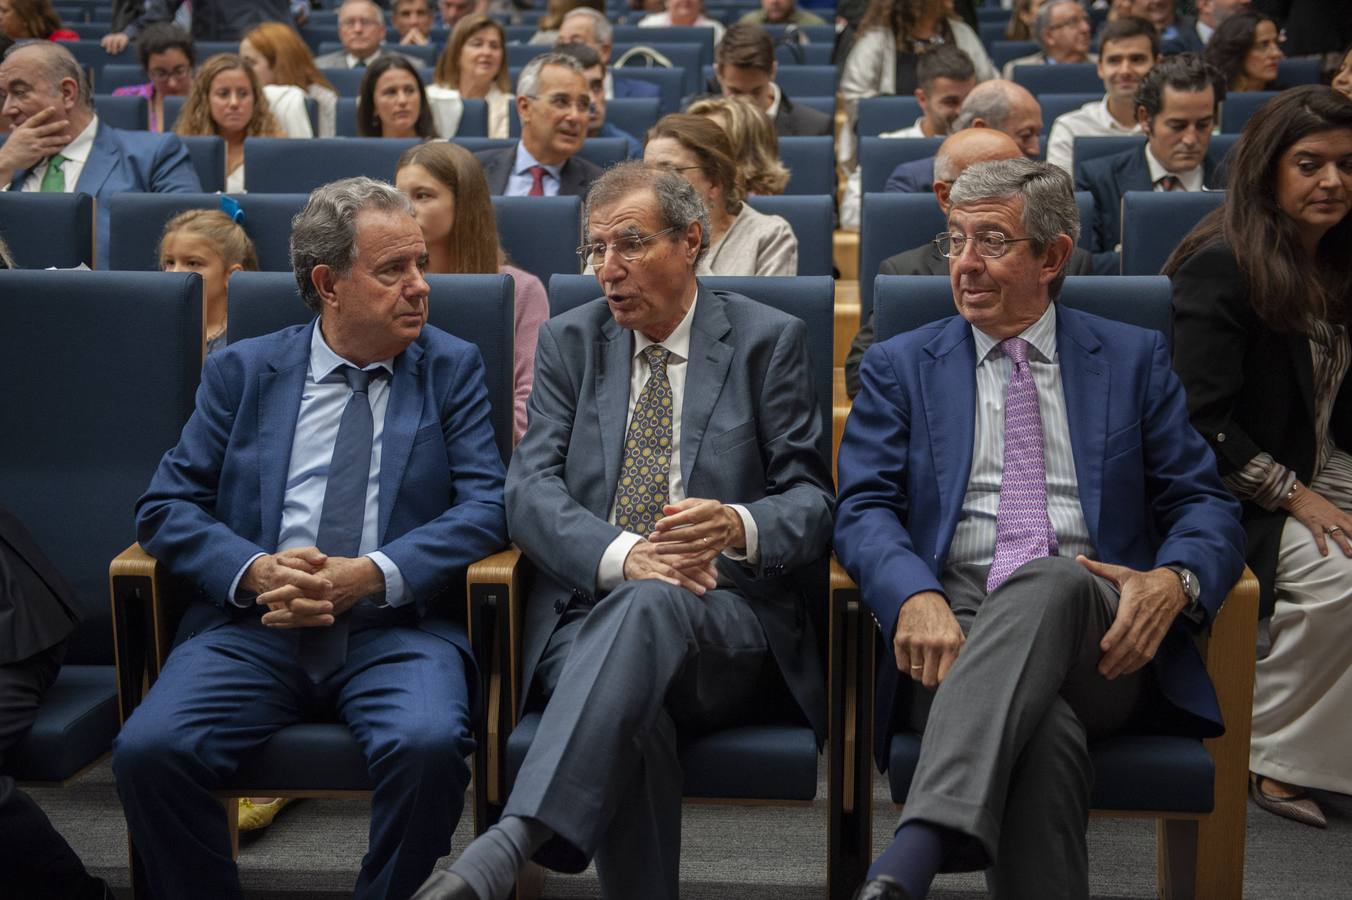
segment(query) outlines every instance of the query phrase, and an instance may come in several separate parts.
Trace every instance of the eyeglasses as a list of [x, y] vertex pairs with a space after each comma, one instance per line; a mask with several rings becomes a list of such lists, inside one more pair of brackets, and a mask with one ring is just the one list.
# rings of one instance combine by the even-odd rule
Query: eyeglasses
[[1046, 31], [1052, 31], [1068, 27], [1077, 27], [1090, 24], [1089, 18], [1081, 15], [1048, 26]]
[[152, 79], [159, 80], [179, 79], [188, 75], [191, 70], [189, 66], [185, 65], [182, 65], [169, 69], [154, 68], [147, 71]]
[[[1009, 244], [1034, 240], [1028, 237], [1020, 238], [1010, 238], [998, 231], [986, 231], [977, 233], [971, 236], [979, 256], [990, 259], [998, 258], [1006, 254]], [[933, 243], [940, 254], [949, 259], [961, 258], [970, 237], [959, 233], [942, 233], [935, 236]]]
[[608, 251], [612, 249], [628, 262], [639, 262], [646, 256], [648, 242], [678, 229], [674, 226], [645, 236], [637, 235], [628, 235], [620, 237], [608, 244], [604, 242], [597, 242], [578, 247], [576, 251], [583, 265], [598, 269], [603, 265]]
[[541, 97], [537, 95], [524, 95], [534, 101], [542, 100], [546, 102], [557, 111], [562, 112], [573, 108], [586, 116], [590, 113], [592, 102], [590, 96], [580, 95], [575, 98], [565, 94], [553, 94], [547, 97]]

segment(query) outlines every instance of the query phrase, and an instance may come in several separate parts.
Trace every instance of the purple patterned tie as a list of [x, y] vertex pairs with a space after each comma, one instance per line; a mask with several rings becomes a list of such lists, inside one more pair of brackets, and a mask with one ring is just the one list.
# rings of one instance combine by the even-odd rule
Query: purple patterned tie
[[1029, 560], [1057, 554], [1057, 539], [1047, 511], [1046, 480], [1042, 426], [1035, 383], [1028, 362], [1028, 343], [1020, 338], [1011, 338], [1000, 342], [1000, 349], [1011, 360], [1012, 370], [1006, 393], [1003, 468], [996, 524], [996, 543], [987, 581], [988, 594], [999, 587], [1015, 570]]

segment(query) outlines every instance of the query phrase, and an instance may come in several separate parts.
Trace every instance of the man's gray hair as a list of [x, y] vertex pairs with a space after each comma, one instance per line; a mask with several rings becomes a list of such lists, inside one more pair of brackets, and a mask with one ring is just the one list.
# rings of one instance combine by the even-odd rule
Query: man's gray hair
[[529, 61], [521, 71], [517, 81], [517, 94], [521, 96], [538, 97], [540, 75], [543, 68], [550, 65], [566, 68], [585, 78], [585, 70], [577, 58], [561, 53], [552, 51], [536, 57]]
[[1079, 0], [1045, 0], [1035, 14], [1032, 33], [1039, 46], [1045, 49], [1046, 45], [1044, 35], [1050, 26], [1052, 14], [1056, 7], [1067, 4], [1072, 4], [1077, 7], [1081, 7]]
[[313, 270], [320, 265], [328, 266], [337, 278], [346, 275], [356, 259], [357, 230], [356, 219], [362, 211], [403, 212], [413, 216], [413, 208], [407, 196], [386, 182], [361, 176], [335, 181], [319, 187], [312, 192], [304, 208], [293, 218], [290, 245], [291, 262], [302, 299], [315, 312], [322, 310], [322, 301], [312, 281]]
[[941, 148], [936, 155], [933, 170], [933, 178], [935, 182], [951, 183], [958, 177], [959, 173], [950, 153]]
[[1012, 113], [1013, 106], [1010, 83], [999, 80], [993, 80], [979, 84], [967, 95], [951, 128], [950, 134], [971, 127], [976, 119], [980, 118], [990, 127], [1000, 129]]
[[22, 50], [31, 50], [37, 53], [39, 70], [44, 80], [48, 82], [52, 90], [56, 92], [61, 81], [67, 78], [73, 79], [78, 86], [78, 102], [87, 110], [93, 111], [92, 90], [84, 69], [70, 51], [59, 43], [38, 39], [26, 39], [17, 42], [4, 53], [3, 59], [7, 60], [16, 53]]
[[374, 11], [382, 27], [388, 26], [384, 10], [381, 5], [373, 0], [343, 0], [338, 9], [339, 15], [343, 7], [355, 5], [362, 5], [371, 7]]
[[610, 167], [590, 187], [583, 208], [582, 217], [584, 234], [588, 229], [592, 213], [596, 208], [609, 206], [638, 191], [648, 190], [653, 193], [657, 201], [661, 230], [671, 228], [675, 231], [667, 239], [680, 240], [691, 222], [698, 221], [701, 226], [700, 248], [695, 261], [696, 267], [706, 252], [710, 244], [711, 228], [708, 210], [698, 193], [679, 173], [646, 166], [639, 160], [629, 160]]
[[603, 13], [589, 7], [578, 7], [571, 10], [564, 15], [562, 22], [577, 17], [585, 17], [591, 21], [593, 30], [593, 37], [598, 44], [611, 45], [613, 36], [613, 27]]
[[1023, 202], [1022, 221], [1027, 236], [1031, 238], [1036, 252], [1042, 252], [1060, 235], [1068, 235], [1074, 243], [1078, 240], [1080, 229], [1077, 207], [1070, 178], [1061, 167], [1021, 158], [976, 163], [965, 169], [952, 185], [949, 197], [951, 206], [959, 206], [994, 199], [1020, 198]]

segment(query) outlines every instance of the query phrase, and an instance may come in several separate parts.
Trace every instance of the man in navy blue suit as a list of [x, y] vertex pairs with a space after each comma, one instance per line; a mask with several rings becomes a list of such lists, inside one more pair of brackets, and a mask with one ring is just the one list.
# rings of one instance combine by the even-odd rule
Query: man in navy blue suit
[[118, 192], [200, 192], [201, 185], [183, 143], [173, 134], [126, 131], [101, 123], [94, 110], [88, 82], [78, 62], [67, 49], [49, 41], [22, 42], [9, 49], [0, 65], [0, 113], [12, 119], [15, 128], [0, 150], [0, 185], [9, 190], [87, 193], [94, 197], [96, 206], [97, 268], [108, 267], [108, 199]]
[[605, 99], [621, 98], [656, 97], [661, 93], [659, 87], [654, 83], [617, 74], [610, 66], [613, 43], [613, 30], [610, 23], [603, 14], [586, 7], [579, 7], [566, 14], [559, 28], [558, 44], [581, 42], [588, 45], [599, 54], [604, 71]]
[[504, 544], [503, 465], [494, 441], [482, 361], [475, 347], [427, 325], [426, 247], [407, 198], [383, 182], [355, 177], [318, 188], [295, 221], [290, 248], [301, 295], [318, 316], [314, 322], [232, 345], [207, 359], [194, 413], [138, 504], [138, 538], [169, 570], [198, 584], [203, 595], [187, 609], [165, 669], [115, 741], [113, 767], [132, 836], [155, 897], [241, 898], [222, 806], [211, 795], [277, 730], [313, 716], [336, 716], [348, 725], [365, 754], [374, 787], [369, 847], [354, 891], [358, 898], [408, 897], [448, 851], [468, 783], [474, 668], [463, 620], [463, 579], [467, 565]]
[[1086, 822], [1092, 773], [1086, 743], [1137, 722], [1165, 722], [1203, 737], [1223, 730], [1215, 695], [1191, 637], [1212, 618], [1243, 567], [1243, 539], [1236, 503], [1218, 477], [1213, 454], [1188, 422], [1185, 398], [1161, 334], [1060, 307], [1051, 299], [1079, 229], [1069, 178], [1056, 166], [1014, 158], [971, 166], [952, 184], [945, 252], [958, 315], [876, 343], [863, 357], [861, 386], [841, 443], [835, 549], [894, 651], [895, 664], [880, 667], [881, 742], [899, 728], [923, 730], [920, 757], [894, 841], [875, 863], [861, 898], [923, 897], [936, 871], [986, 867], [996, 896], [1088, 896]]

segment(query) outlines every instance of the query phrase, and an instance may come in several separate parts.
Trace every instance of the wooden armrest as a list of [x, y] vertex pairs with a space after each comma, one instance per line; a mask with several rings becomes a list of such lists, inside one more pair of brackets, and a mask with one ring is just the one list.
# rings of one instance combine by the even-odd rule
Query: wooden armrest
[[832, 896], [843, 896], [863, 877], [871, 857], [872, 778], [870, 757], [874, 686], [874, 640], [870, 617], [862, 606], [857, 586], [833, 556], [830, 562], [828, 666], [828, 804], [830, 820], [828, 847], [828, 870]]
[[158, 670], [158, 664], [162, 659], [155, 612], [159, 602], [161, 571], [158, 561], [147, 553], [137, 544], [133, 544], [111, 560], [109, 571], [110, 598], [118, 687], [120, 720], [126, 722]]
[[830, 562], [830, 589], [833, 595], [838, 591], [845, 590], [858, 590], [857, 585], [848, 573], [833, 555]]
[[481, 670], [480, 704], [482, 712], [477, 735], [479, 751], [476, 755], [475, 772], [484, 789], [476, 792], [476, 832], [485, 829], [495, 817], [493, 809], [506, 802], [504, 757], [506, 737], [515, 725], [520, 696], [520, 646], [523, 629], [524, 580], [525, 574], [524, 558], [519, 549], [513, 546], [472, 564], [467, 573], [468, 616], [471, 645]]

